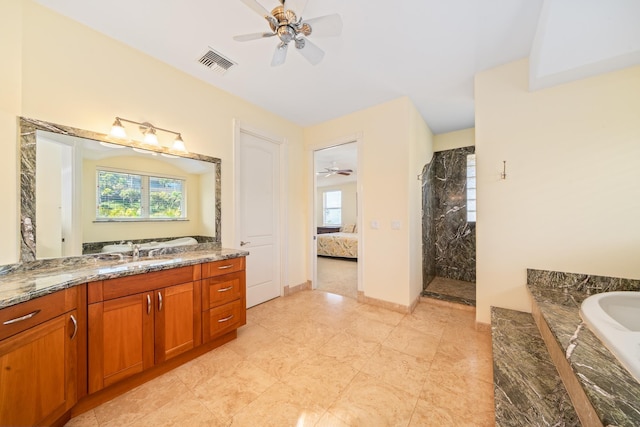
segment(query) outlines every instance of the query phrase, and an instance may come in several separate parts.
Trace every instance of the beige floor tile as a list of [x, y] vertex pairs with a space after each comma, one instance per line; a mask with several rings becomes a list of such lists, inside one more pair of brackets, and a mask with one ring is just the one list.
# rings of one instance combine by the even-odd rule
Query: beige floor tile
[[279, 337], [268, 344], [264, 345], [260, 348], [256, 348], [252, 354], [247, 357], [247, 361], [251, 362], [265, 371], [277, 379], [281, 379], [293, 369], [315, 354], [313, 350], [288, 338], [283, 337]]
[[135, 421], [135, 427], [171, 427], [179, 425], [193, 427], [222, 427], [228, 425], [228, 423], [221, 421], [213, 414], [197, 399], [192, 394], [177, 397], [174, 401], [173, 401], [145, 416]]
[[397, 326], [383, 343], [384, 346], [389, 347], [401, 352], [426, 359], [430, 361], [436, 353], [440, 340], [441, 336], [423, 333], [412, 328]]
[[250, 362], [244, 361], [233, 369], [215, 376], [197, 386], [193, 391], [196, 397], [214, 414], [221, 420], [228, 420], [240, 410], [257, 398], [264, 391], [277, 382], [278, 380]]
[[98, 421], [93, 410], [90, 410], [73, 418], [65, 424], [65, 427], [99, 427]]
[[329, 412], [350, 426], [408, 426], [417, 398], [406, 392], [389, 385], [363, 373], [359, 373], [340, 396], [336, 402], [329, 408]]
[[431, 364], [428, 359], [412, 356], [387, 347], [382, 346], [378, 350], [374, 352], [369, 360], [363, 367], [361, 371], [378, 380], [394, 386], [405, 391], [418, 398]]
[[177, 368], [172, 371], [189, 389], [193, 389], [210, 378], [236, 368], [244, 359], [227, 346], [222, 346], [211, 351]]
[[349, 384], [358, 372], [355, 368], [346, 363], [342, 363], [336, 358], [319, 354], [311, 358], [295, 369], [283, 379], [283, 382], [289, 385], [296, 390], [303, 396], [312, 396], [315, 402], [326, 409], [337, 399], [340, 394]]
[[378, 342], [366, 339], [343, 331], [333, 337], [325, 344], [318, 349], [318, 353], [327, 356], [334, 357], [338, 363], [344, 363], [358, 370], [367, 362], [370, 357], [380, 346]]
[[307, 396], [302, 395], [296, 390], [285, 384], [278, 382], [264, 392], [256, 399], [234, 416], [231, 425], [236, 426], [271, 426], [276, 427], [287, 426], [302, 427], [315, 425], [326, 411]]
[[353, 315], [346, 330], [346, 332], [359, 336], [363, 338], [378, 342], [383, 342], [390, 334], [394, 327], [387, 323], [354, 315]]
[[464, 408], [460, 408], [460, 405], [453, 402], [445, 407], [441, 406], [436, 406], [423, 400], [419, 399], [409, 424], [410, 427], [440, 426], [471, 427], [492, 427], [495, 425], [492, 414], [474, 414], [473, 411], [468, 411]]
[[174, 373], [170, 372], [131, 390], [128, 392], [94, 409], [95, 415], [101, 427], [117, 427], [134, 424], [138, 420], [152, 413], [161, 407], [172, 401], [176, 396], [189, 393], [188, 389]]
[[341, 330], [322, 323], [310, 318], [306, 318], [294, 323], [283, 323], [273, 328], [273, 331], [294, 341], [299, 344], [312, 349], [316, 349], [324, 344]]
[[443, 372], [432, 366], [424, 385], [420, 398], [439, 415], [449, 417], [462, 424], [471, 425], [493, 425], [494, 410], [493, 389], [493, 384], [469, 376], [461, 377], [451, 372]]
[[228, 348], [239, 354], [243, 358], [252, 354], [257, 348], [261, 348], [278, 338], [278, 334], [265, 328], [257, 323], [253, 325], [246, 325], [238, 329], [238, 335], [236, 339], [224, 345]]
[[325, 413], [318, 422], [315, 427], [349, 427], [349, 425], [345, 423], [341, 420], [330, 413], [326, 411]]
[[381, 322], [386, 323], [392, 326], [397, 326], [405, 315], [405, 314], [389, 310], [379, 307], [368, 304], [361, 304], [353, 311], [360, 316], [369, 319], [376, 320]]
[[93, 427], [153, 425], [251, 425], [294, 425], [304, 417], [304, 425], [331, 426], [426, 426], [455, 425], [483, 426], [494, 424], [491, 333], [475, 331], [475, 313], [421, 301], [412, 314], [407, 315], [360, 303], [352, 299], [317, 291], [303, 291], [256, 306], [248, 311], [249, 324], [239, 329], [237, 339], [72, 420], [67, 425]]

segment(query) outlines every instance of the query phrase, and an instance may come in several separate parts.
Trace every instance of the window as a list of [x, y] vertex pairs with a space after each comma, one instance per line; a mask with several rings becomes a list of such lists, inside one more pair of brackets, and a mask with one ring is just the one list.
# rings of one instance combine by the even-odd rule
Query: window
[[467, 194], [467, 204], [466, 202], [467, 210], [467, 222], [476, 222], [476, 163], [475, 154], [468, 154], [467, 157], [467, 170], [466, 174]]
[[161, 219], [186, 219], [185, 199], [186, 193], [184, 179], [146, 175], [124, 171], [119, 171], [102, 169], [97, 171], [97, 203], [96, 216], [97, 220], [138, 220]]
[[327, 191], [323, 193], [323, 225], [341, 225], [341, 191]]

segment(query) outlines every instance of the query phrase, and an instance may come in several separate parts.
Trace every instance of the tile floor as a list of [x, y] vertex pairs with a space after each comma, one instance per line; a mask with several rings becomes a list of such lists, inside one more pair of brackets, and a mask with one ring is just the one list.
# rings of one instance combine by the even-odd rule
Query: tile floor
[[423, 299], [412, 314], [406, 315], [359, 303], [352, 299], [320, 291], [303, 291], [287, 297], [276, 299], [248, 310], [247, 325], [239, 330], [237, 339], [123, 395], [71, 420], [66, 426], [337, 426], [493, 426], [494, 420], [491, 344], [490, 331], [475, 331], [474, 309], [461, 310]]

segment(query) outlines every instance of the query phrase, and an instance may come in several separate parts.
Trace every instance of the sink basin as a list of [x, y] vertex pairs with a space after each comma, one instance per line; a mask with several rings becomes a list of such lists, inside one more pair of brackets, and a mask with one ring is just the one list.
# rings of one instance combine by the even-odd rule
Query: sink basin
[[591, 331], [599, 338], [636, 380], [640, 382], [640, 292], [626, 291], [600, 293], [593, 295], [584, 300], [581, 306], [580, 315]]

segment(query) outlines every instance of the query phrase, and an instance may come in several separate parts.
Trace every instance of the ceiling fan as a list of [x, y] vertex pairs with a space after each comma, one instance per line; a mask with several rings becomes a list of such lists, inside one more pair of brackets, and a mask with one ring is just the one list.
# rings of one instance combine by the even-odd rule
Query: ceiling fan
[[341, 175], [349, 176], [354, 171], [351, 169], [341, 169], [335, 166], [334, 166], [330, 168], [325, 168], [324, 167], [325, 171], [318, 172], [315, 174], [320, 175], [324, 175], [324, 177], [328, 177], [336, 174]]
[[334, 14], [319, 17], [303, 21], [302, 16], [308, 0], [280, 0], [281, 4], [269, 12], [256, 0], [240, 0], [247, 6], [266, 19], [272, 32], [262, 32], [235, 36], [234, 40], [241, 42], [277, 36], [281, 42], [277, 45], [272, 59], [271, 66], [282, 65], [285, 61], [289, 43], [294, 42], [297, 49], [311, 64], [316, 65], [323, 59], [324, 51], [309, 40], [309, 36], [319, 37], [326, 36], [339, 36], [342, 30], [342, 21], [340, 15]]

